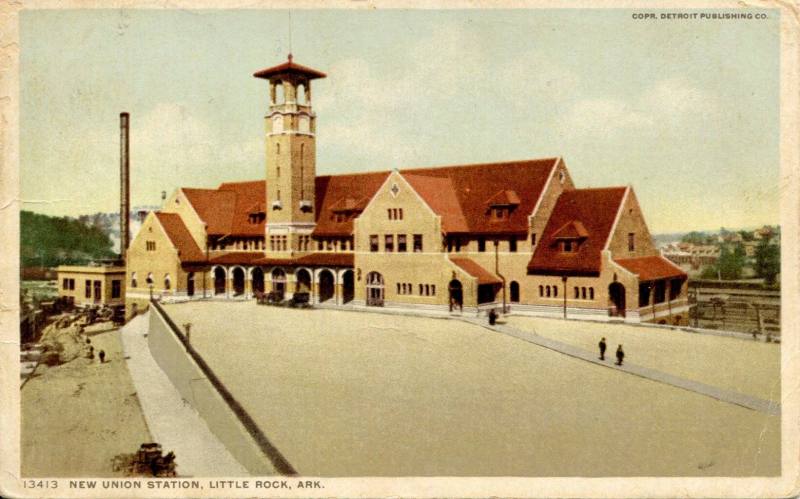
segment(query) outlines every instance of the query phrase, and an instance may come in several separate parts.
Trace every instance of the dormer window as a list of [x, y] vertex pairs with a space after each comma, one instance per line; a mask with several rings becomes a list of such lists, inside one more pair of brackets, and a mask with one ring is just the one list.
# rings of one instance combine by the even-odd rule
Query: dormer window
[[571, 253], [577, 251], [579, 244], [579, 240], [572, 240], [568, 239], [560, 241], [561, 247], [561, 251], [567, 253]]
[[496, 220], [502, 220], [507, 218], [508, 214], [508, 209], [504, 207], [496, 207], [492, 209], [492, 218]]

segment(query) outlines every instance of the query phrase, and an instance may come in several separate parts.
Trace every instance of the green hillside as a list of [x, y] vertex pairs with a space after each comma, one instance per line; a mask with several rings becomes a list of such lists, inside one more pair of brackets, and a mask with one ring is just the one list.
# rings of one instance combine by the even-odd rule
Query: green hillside
[[111, 258], [116, 255], [112, 251], [112, 242], [108, 236], [101, 228], [94, 226], [89, 226], [82, 222], [68, 217], [54, 217], [21, 210], [20, 217], [21, 247], [21, 267], [51, 267], [63, 264], [84, 264], [94, 259]]

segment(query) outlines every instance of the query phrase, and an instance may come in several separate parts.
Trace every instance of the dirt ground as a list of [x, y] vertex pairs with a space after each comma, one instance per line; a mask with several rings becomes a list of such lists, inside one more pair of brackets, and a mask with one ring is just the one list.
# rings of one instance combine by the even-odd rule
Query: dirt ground
[[[451, 320], [404, 317], [330, 310], [294, 310], [237, 302], [207, 302], [166, 306], [176, 323], [192, 322], [192, 342], [273, 443], [302, 474], [324, 476], [723, 476], [776, 475], [780, 473], [780, 419], [662, 384], [581, 361], [486, 329]], [[712, 351], [690, 357], [698, 373], [729, 369], [728, 357], [717, 358]], [[750, 365], [761, 358], [745, 348], [735, 362]], [[653, 349], [671, 341], [666, 334], [655, 334], [647, 342]], [[590, 332], [612, 335], [590, 323], [569, 323]], [[645, 360], [632, 342], [632, 363]], [[717, 338], [699, 340], [713, 343]]]
[[96, 353], [103, 349], [106, 353], [105, 363], [101, 364], [96, 356], [94, 360], [79, 358], [57, 367], [38, 366], [32, 378], [28, 380], [21, 391], [22, 459], [22, 476], [29, 477], [95, 476], [99, 477], [120, 476], [112, 471], [111, 460], [116, 454], [136, 452], [142, 443], [151, 441], [123, 355], [118, 330], [90, 336]]
[[604, 336], [608, 345], [607, 357], [613, 358], [618, 345], [622, 344], [626, 354], [625, 361], [704, 383], [768, 400], [780, 401], [780, 344], [730, 337], [725, 337], [656, 328], [614, 324], [604, 324], [510, 316], [506, 320], [509, 325], [586, 349], [599, 352], [598, 343]]

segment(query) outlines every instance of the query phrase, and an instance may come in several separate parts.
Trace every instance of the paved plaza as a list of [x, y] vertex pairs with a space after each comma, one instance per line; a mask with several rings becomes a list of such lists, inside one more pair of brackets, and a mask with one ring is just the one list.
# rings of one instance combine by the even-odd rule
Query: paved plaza
[[[597, 364], [505, 333], [461, 320], [398, 316], [337, 310], [296, 310], [256, 305], [251, 302], [214, 302], [165, 305], [176, 324], [192, 323], [192, 343], [280, 451], [301, 474], [328, 476], [424, 476], [429, 475], [476, 476], [732, 476], [780, 474], [780, 417], [773, 411], [744, 407], [730, 401]], [[612, 355], [618, 341], [624, 343], [632, 365], [756, 400], [777, 400], [780, 347], [738, 339], [626, 326], [550, 320], [510, 318], [503, 328], [551, 339], [589, 353], [603, 334], [607, 338]], [[578, 328], [587, 338], [562, 332]]]

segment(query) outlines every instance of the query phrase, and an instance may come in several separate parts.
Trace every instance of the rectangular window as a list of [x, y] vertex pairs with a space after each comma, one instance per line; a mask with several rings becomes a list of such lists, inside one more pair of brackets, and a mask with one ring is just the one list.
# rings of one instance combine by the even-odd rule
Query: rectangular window
[[370, 250], [371, 252], [375, 252], [379, 251], [379, 239], [378, 235], [370, 235]]
[[486, 242], [485, 238], [479, 238], [478, 241], [478, 251], [481, 252], [485, 252], [486, 250]]
[[567, 240], [566, 241], [562, 241], [562, 251], [565, 252], [572, 252], [573, 250], [573, 241]]
[[70, 289], [68, 287], [68, 279], [66, 278], [63, 279], [62, 289], [66, 290]]
[[388, 210], [387, 208], [387, 216], [389, 220], [393, 220], [393, 211], [390, 207]]
[[401, 208], [397, 211], [399, 211], [399, 219], [402, 220], [403, 220], [403, 209]]
[[112, 280], [112, 285], [111, 298], [113, 299], [120, 298], [121, 296], [121, 281], [119, 280]]
[[155, 251], [156, 249], [156, 242], [154, 241], [146, 241], [146, 250], [149, 251]]
[[407, 250], [407, 238], [405, 234], [401, 234], [399, 235], [398, 236], [398, 252], [406, 252]]
[[512, 252], [517, 252], [517, 239], [513, 237], [509, 239], [509, 251]]
[[434, 296], [436, 295], [436, 288], [435, 284], [432, 284], [431, 287], [431, 295]]
[[386, 252], [393, 252], [394, 250], [394, 236], [390, 234], [386, 235], [385, 236], [385, 246], [384, 248]]
[[413, 237], [413, 251], [416, 252], [422, 252], [423, 250], [423, 242], [422, 235], [420, 234], [414, 234]]
[[85, 298], [91, 298], [92, 294], [92, 281], [90, 280], [86, 280], [85, 283]]
[[422, 295], [423, 295], [423, 285], [421, 284], [417, 285], [419, 286], [419, 293], [417, 294]]
[[536, 245], [536, 233], [532, 233], [531, 236], [531, 245], [534, 246]]
[[635, 251], [635, 233], [629, 233], [628, 236], [628, 251], [632, 252]]

